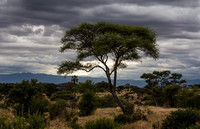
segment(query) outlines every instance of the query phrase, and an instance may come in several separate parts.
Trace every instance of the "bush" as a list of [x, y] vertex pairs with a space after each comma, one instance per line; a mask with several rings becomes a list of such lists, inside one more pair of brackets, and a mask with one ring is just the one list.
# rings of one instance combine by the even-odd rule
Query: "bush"
[[114, 99], [112, 95], [108, 94], [110, 95], [106, 95], [102, 97], [97, 97], [97, 107], [101, 108], [112, 107], [117, 107], [118, 106]]
[[50, 96], [51, 101], [53, 101], [59, 99], [70, 100], [75, 98], [73, 94], [69, 91], [59, 91], [57, 92], [52, 94], [51, 98]]
[[132, 121], [134, 122], [139, 120], [143, 120], [147, 121], [147, 116], [146, 116], [144, 111], [143, 111], [139, 108], [138, 107], [132, 116]]
[[176, 107], [187, 108], [200, 109], [200, 103], [199, 98], [200, 100], [200, 95], [197, 94], [192, 91], [191, 91], [187, 89], [182, 89], [177, 96], [177, 100]]
[[119, 115], [114, 118], [114, 122], [116, 122], [121, 124], [130, 123], [132, 122], [132, 120], [131, 116], [127, 116], [123, 114], [121, 114]]
[[46, 125], [46, 120], [43, 115], [42, 115], [38, 113], [33, 113], [35, 114], [28, 114], [28, 115], [27, 119], [26, 119], [22, 117], [18, 117], [8, 120], [9, 119], [3, 116], [0, 117], [0, 129], [43, 129], [45, 128], [47, 124]]
[[189, 126], [189, 128], [187, 129], [200, 129], [200, 123], [197, 122], [196, 124]]
[[48, 97], [49, 97], [54, 93], [58, 91], [57, 86], [56, 84], [52, 83], [47, 83], [49, 84], [44, 84], [44, 91]]
[[36, 99], [32, 99], [30, 103], [29, 109], [31, 114], [38, 112], [39, 113], [43, 114], [43, 113], [48, 111], [48, 109], [49, 101], [47, 99], [43, 98], [34, 98]]
[[[35, 79], [31, 79], [31, 82], [23, 80], [21, 83], [16, 83], [14, 87], [9, 91], [7, 103], [10, 105], [12, 105], [15, 110], [16, 111], [18, 115], [23, 111], [24, 114], [23, 115], [27, 114], [29, 112], [31, 103], [34, 98], [41, 99], [42, 97], [42, 91], [43, 87], [41, 83], [37, 83], [37, 80]], [[36, 112], [38, 111], [33, 111]]]
[[162, 129], [185, 129], [199, 121], [200, 121], [200, 113], [199, 111], [186, 109], [187, 110], [179, 110], [171, 112], [171, 114], [164, 119], [162, 123]]
[[72, 129], [83, 129], [83, 127], [78, 124], [74, 122], [73, 121], [70, 125]]
[[97, 107], [97, 103], [96, 99], [95, 94], [94, 92], [86, 92], [88, 93], [84, 93], [80, 102], [78, 106], [78, 107], [80, 110], [80, 116], [86, 116], [90, 115], [95, 111]]
[[117, 129], [118, 128], [116, 124], [110, 119], [104, 118], [100, 118], [102, 119], [99, 119], [95, 121], [90, 121], [85, 124], [85, 129]]
[[129, 114], [132, 115], [134, 111], [134, 104], [122, 99], [121, 100], [121, 101], [124, 105]]
[[71, 111], [66, 110], [65, 109], [64, 114], [66, 121], [70, 121], [76, 114], [73, 110]]
[[82, 93], [91, 92], [95, 92], [96, 90], [94, 83], [93, 84], [91, 80], [87, 80], [83, 83], [79, 83], [79, 85], [75, 87], [74, 88], [75, 91]]
[[39, 113], [35, 113], [31, 115], [30, 113], [28, 116], [27, 121], [29, 124], [27, 128], [30, 129], [43, 129], [47, 126], [46, 119], [43, 117], [45, 116]]
[[61, 116], [64, 112], [65, 109], [68, 105], [66, 101], [61, 99], [62, 100], [57, 100], [55, 104], [51, 104], [49, 107], [50, 119], [52, 120], [56, 118], [57, 116]]

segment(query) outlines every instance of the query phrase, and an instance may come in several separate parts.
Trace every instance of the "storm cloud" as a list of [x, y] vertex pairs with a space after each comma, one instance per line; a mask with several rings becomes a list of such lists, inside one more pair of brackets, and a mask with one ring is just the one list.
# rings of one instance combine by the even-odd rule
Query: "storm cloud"
[[[56, 74], [56, 69], [61, 61], [74, 59], [76, 55], [73, 51], [66, 53], [60, 53], [59, 49], [61, 45], [60, 41], [66, 30], [84, 22], [95, 23], [103, 21], [126, 25], [147, 26], [153, 30], [157, 35], [157, 44], [159, 45], [160, 53], [160, 58], [156, 61], [145, 56], [141, 62], [127, 62], [128, 65], [127, 69], [119, 70], [119, 78], [124, 79], [139, 79], [141, 74], [145, 72], [151, 72], [154, 70], [170, 70], [173, 72], [177, 72], [182, 73], [185, 78], [190, 79], [200, 79], [200, 23], [200, 0], [167, 0], [169, 1], [151, 0], [146, 1], [144, 0], [91, 0], [38, 0], [0, 0], [0, 73], [4, 74], [20, 72], [28, 72], [39, 73]], [[90, 73], [80, 72], [76, 73], [80, 75], [93, 76], [104, 76], [103, 72], [99, 72], [98, 70], [95, 70]]]

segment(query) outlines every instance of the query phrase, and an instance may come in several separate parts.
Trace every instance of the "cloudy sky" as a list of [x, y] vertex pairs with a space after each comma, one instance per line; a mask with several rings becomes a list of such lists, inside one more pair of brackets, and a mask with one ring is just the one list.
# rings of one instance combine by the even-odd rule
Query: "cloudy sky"
[[[62, 60], [75, 58], [73, 53], [60, 53], [59, 49], [61, 45], [60, 40], [64, 34], [65, 31], [83, 22], [96, 23], [100, 21], [104, 21], [109, 22], [126, 25], [147, 26], [157, 33], [157, 44], [159, 45], [160, 53], [160, 58], [156, 61], [150, 58], [145, 58], [140, 62], [128, 62], [128, 68], [119, 71], [119, 78], [124, 79], [139, 79], [141, 74], [145, 72], [151, 72], [155, 70], [169, 70], [183, 74], [184, 78], [191, 79], [200, 79], [200, 0], [120, 0], [0, 0], [0, 74], [6, 74], [24, 72], [56, 74], [56, 69]], [[77, 75], [82, 75], [96, 77], [105, 75], [97, 69], [89, 73], [83, 72], [78, 72]]]

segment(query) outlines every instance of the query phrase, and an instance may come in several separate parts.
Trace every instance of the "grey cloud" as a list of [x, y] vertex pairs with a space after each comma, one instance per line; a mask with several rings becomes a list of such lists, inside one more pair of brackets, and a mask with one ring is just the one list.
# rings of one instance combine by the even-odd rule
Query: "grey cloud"
[[[143, 58], [143, 62], [136, 65], [131, 65], [126, 69], [120, 71], [119, 78], [127, 78], [132, 76], [137, 79], [144, 72], [151, 72], [154, 70], [164, 70], [169, 69], [175, 71], [184, 73], [188, 78], [193, 76], [195, 73], [199, 78], [200, 76], [197, 72], [199, 69], [200, 41], [199, 37], [200, 31], [200, 15], [199, 0], [147, 0], [122, 0], [83, 0], [61, 0], [57, 1], [53, 0], [4, 0], [0, 4], [0, 59], [5, 59], [0, 64], [2, 70], [4, 66], [5, 73], [10, 73], [18, 71], [25, 72], [38, 72], [40, 71], [48, 73], [55, 73], [57, 69], [54, 69], [62, 60], [75, 58], [75, 52], [70, 51], [69, 54], [62, 54], [57, 51], [61, 45], [60, 40], [66, 30], [83, 22], [95, 23], [99, 21], [104, 21], [123, 24], [147, 26], [154, 30], [157, 35], [158, 42], [160, 49], [160, 59], [156, 61], [147, 58]], [[99, 71], [95, 71], [87, 75], [98, 76], [102, 75]], [[6, 64], [13, 64], [7, 67]], [[48, 70], [52, 68], [52, 72]], [[8, 62], [8, 59], [13, 61]]]

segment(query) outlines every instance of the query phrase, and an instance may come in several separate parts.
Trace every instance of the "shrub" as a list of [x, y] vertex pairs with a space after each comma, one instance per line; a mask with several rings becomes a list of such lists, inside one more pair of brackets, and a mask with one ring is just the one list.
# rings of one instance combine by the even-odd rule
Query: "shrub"
[[47, 83], [49, 84], [44, 84], [44, 91], [48, 97], [49, 97], [54, 93], [58, 91], [57, 86], [56, 84], [52, 83]]
[[66, 121], [70, 121], [76, 114], [73, 110], [71, 111], [66, 110], [65, 109], [64, 114]]
[[95, 121], [90, 121], [85, 124], [85, 129], [117, 129], [118, 128], [116, 124], [110, 119], [104, 118], [100, 118], [102, 119], [99, 119]]
[[[8, 95], [8, 99], [7, 103], [13, 106], [13, 107], [19, 116], [19, 113], [23, 110], [24, 115], [28, 113], [29, 112], [31, 103], [34, 98], [42, 99], [42, 89], [43, 87], [41, 83], [37, 83], [37, 80], [35, 79], [31, 79], [31, 82], [23, 80], [21, 83], [16, 83], [14, 87], [10, 90]], [[33, 111], [36, 112], [38, 111]]]
[[164, 119], [162, 123], [162, 129], [185, 129], [199, 121], [200, 121], [200, 115], [199, 111], [186, 109], [187, 110], [179, 110], [171, 112], [171, 114]]
[[31, 114], [38, 112], [42, 114], [45, 112], [49, 111], [48, 110], [49, 101], [47, 99], [43, 98], [35, 98], [33, 99], [32, 99], [30, 103], [29, 108]]
[[176, 107], [187, 108], [189, 108], [200, 109], [200, 103], [199, 98], [200, 100], [200, 95], [197, 94], [192, 91], [191, 91], [187, 89], [182, 89], [177, 96], [177, 100]]
[[0, 117], [0, 129], [43, 129], [45, 128], [47, 124], [46, 125], [46, 120], [43, 115], [42, 115], [38, 113], [33, 113], [35, 114], [28, 114], [28, 115], [27, 119], [26, 119], [22, 117], [18, 117], [18, 116], [14, 119], [15, 118], [8, 120], [9, 119], [3, 116]]
[[58, 116], [62, 115], [63, 114], [65, 109], [68, 105], [66, 101], [61, 99], [62, 100], [57, 100], [55, 104], [51, 104], [49, 107], [50, 119], [52, 120], [56, 118]]
[[143, 120], [147, 121], [147, 116], [146, 116], [144, 111], [143, 111], [139, 108], [138, 107], [132, 116], [132, 121], [134, 122], [139, 120]]
[[117, 107], [117, 104], [114, 99], [112, 95], [108, 94], [110, 95], [106, 95], [102, 97], [97, 97], [97, 107], [101, 108], [112, 107]]
[[122, 99], [121, 100], [123, 104], [124, 104], [126, 109], [130, 115], [132, 115], [134, 111], [134, 104]]
[[70, 125], [72, 129], [83, 129], [83, 127], [78, 124], [74, 122], [73, 121]]
[[131, 116], [127, 116], [123, 114], [121, 114], [119, 115], [114, 118], [114, 122], [116, 122], [121, 124], [130, 123], [132, 122], [132, 120]]
[[46, 119], [43, 117], [45, 116], [39, 113], [35, 113], [31, 115], [30, 113], [28, 116], [27, 121], [29, 124], [27, 128], [30, 129], [43, 129], [47, 126]]
[[58, 92], [51, 94], [53, 95], [49, 98], [53, 101], [59, 99], [69, 100], [74, 99], [74, 95], [69, 91], [58, 91]]
[[86, 92], [88, 93], [84, 93], [80, 102], [78, 106], [78, 107], [80, 110], [80, 116], [86, 116], [90, 115], [95, 111], [97, 107], [97, 103], [96, 98], [94, 92]]
[[0, 129], [11, 129], [12, 128], [12, 124], [9, 122], [8, 121], [7, 117], [1, 116], [0, 119]]
[[196, 122], [196, 124], [189, 126], [189, 128], [187, 129], [200, 129], [200, 123]]
[[74, 88], [75, 91], [82, 93], [91, 92], [95, 92], [96, 91], [94, 83], [93, 84], [91, 80], [87, 80], [83, 83], [79, 83], [79, 85], [75, 87]]

